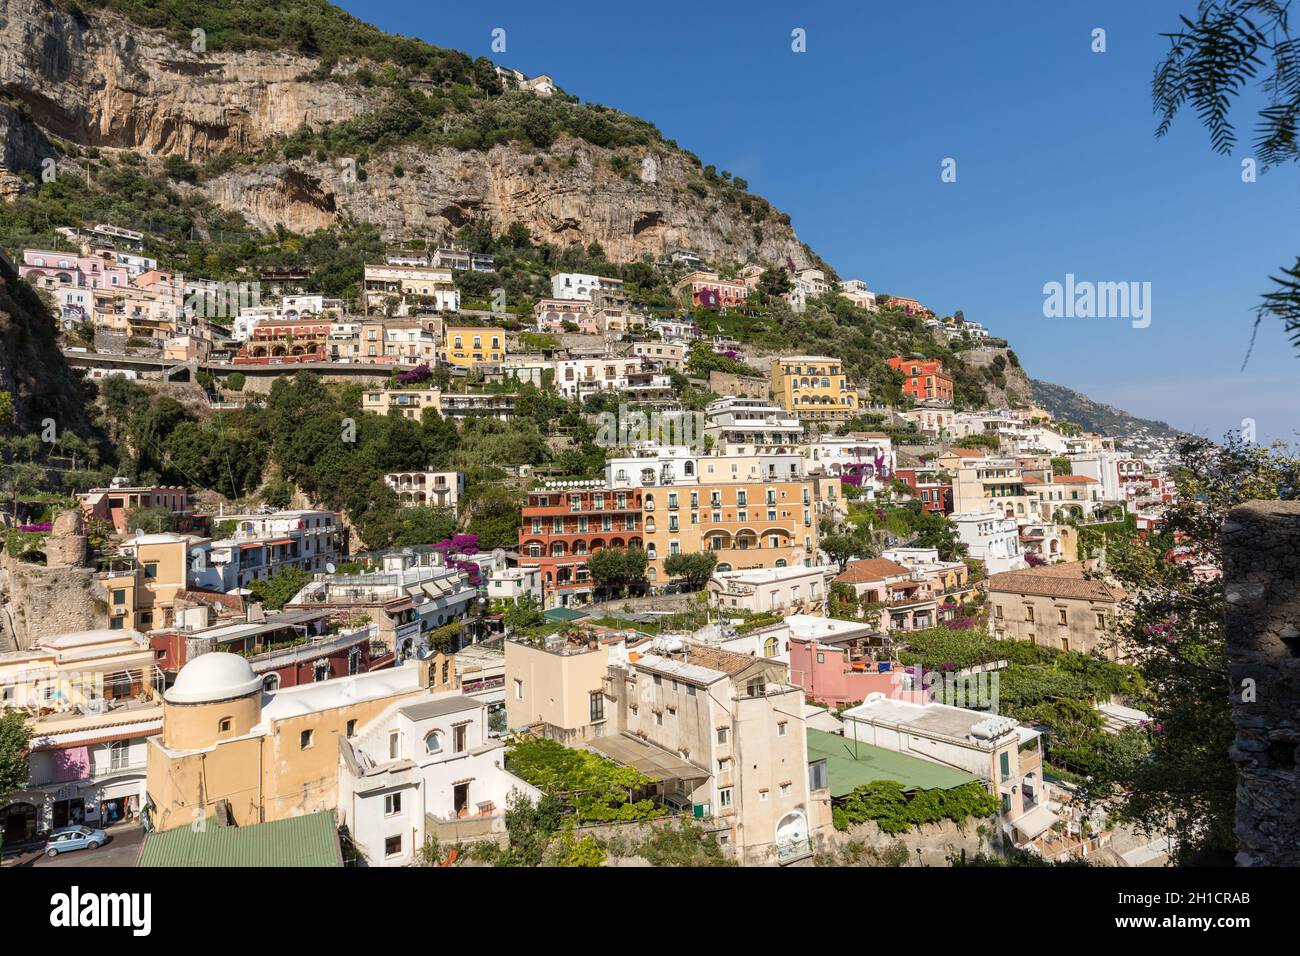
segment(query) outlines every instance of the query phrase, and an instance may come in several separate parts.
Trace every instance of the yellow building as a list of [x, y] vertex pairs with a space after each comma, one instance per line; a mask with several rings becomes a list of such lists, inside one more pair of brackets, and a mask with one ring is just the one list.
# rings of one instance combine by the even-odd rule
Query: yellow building
[[501, 365], [506, 357], [506, 334], [504, 329], [499, 327], [465, 327], [449, 326], [444, 329], [441, 356], [443, 362], [468, 369], [479, 365]]
[[782, 406], [801, 420], [816, 421], [833, 421], [849, 419], [858, 413], [858, 398], [856, 392], [848, 385], [841, 360], [825, 356], [789, 356], [771, 359], [771, 377], [774, 397]]
[[190, 546], [204, 540], [194, 536], [165, 533], [139, 536], [126, 539], [120, 547], [117, 556], [110, 560], [108, 569], [97, 574], [98, 580], [108, 593], [110, 628], [117, 630], [148, 630], [173, 626], [173, 606], [176, 594], [187, 587], [187, 555]]
[[337, 808], [341, 737], [352, 737], [356, 729], [401, 703], [454, 687], [454, 679], [440, 683], [442, 655], [393, 668], [268, 692], [244, 657], [215, 651], [201, 656], [182, 667], [173, 686], [164, 693], [162, 735], [149, 738], [147, 788], [153, 823], [160, 831], [207, 819], [223, 804], [237, 825], [248, 825]]
[[671, 555], [711, 551], [717, 554], [719, 571], [812, 565], [819, 545], [815, 482], [807, 478], [801, 480], [740, 483], [724, 482], [645, 489], [643, 496], [643, 536], [650, 561], [646, 576], [652, 583], [668, 580], [663, 561]]

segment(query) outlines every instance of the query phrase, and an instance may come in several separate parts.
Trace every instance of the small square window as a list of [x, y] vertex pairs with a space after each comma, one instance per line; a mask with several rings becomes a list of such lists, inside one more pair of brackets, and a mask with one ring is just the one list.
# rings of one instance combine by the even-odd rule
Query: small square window
[[386, 838], [385, 843], [385, 857], [393, 857], [401, 854], [402, 850], [402, 837], [400, 836]]
[[303, 730], [300, 734], [300, 749], [307, 749], [313, 746], [314, 742], [314, 731], [310, 730]]

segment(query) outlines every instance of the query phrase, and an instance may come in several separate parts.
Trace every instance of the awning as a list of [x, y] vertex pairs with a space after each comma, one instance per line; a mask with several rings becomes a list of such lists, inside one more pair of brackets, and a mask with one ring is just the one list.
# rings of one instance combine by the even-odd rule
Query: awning
[[631, 767], [646, 775], [662, 781], [673, 780], [696, 780], [708, 778], [708, 772], [671, 753], [626, 733], [611, 737], [599, 738], [588, 741], [587, 747], [622, 765]]
[[1054, 826], [1060, 819], [1045, 805], [1039, 804], [1017, 819], [1012, 821], [1012, 826], [1027, 840], [1033, 840]]

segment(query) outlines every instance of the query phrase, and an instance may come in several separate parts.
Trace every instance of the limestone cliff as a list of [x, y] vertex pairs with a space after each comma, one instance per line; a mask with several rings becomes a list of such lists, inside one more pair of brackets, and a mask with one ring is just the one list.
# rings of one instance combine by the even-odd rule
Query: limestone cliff
[[[714, 192], [701, 196], [686, 185], [700, 176], [693, 158], [666, 143], [611, 150], [563, 135], [543, 151], [513, 143], [484, 150], [440, 147], [428, 152], [407, 144], [368, 158], [365, 178], [357, 177], [340, 157], [244, 163], [201, 187], [220, 206], [243, 213], [262, 228], [282, 225], [299, 232], [327, 226], [346, 215], [372, 222], [390, 239], [436, 236], [478, 218], [499, 231], [518, 220], [536, 240], [559, 244], [599, 242], [613, 261], [627, 261], [687, 246], [707, 258], [807, 264], [808, 258], [790, 226], [774, 215], [759, 223]], [[134, 150], [159, 157], [178, 155], [197, 163], [229, 151], [252, 155], [303, 127], [313, 130], [366, 115], [382, 105], [383, 91], [316, 77], [322, 63], [313, 57], [282, 51], [195, 53], [161, 31], [144, 29], [107, 15], [73, 12], [44, 0], [0, 0], [0, 91], [19, 108], [0, 111], [0, 178], [17, 171], [35, 172], [52, 150], [46, 135], [83, 146]]]

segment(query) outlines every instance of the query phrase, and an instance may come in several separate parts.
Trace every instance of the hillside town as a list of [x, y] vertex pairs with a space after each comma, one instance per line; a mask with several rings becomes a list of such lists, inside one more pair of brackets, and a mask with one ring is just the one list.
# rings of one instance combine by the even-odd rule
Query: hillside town
[[[10, 439], [0, 650], [4, 708], [26, 721], [28, 772], [0, 807], [5, 862], [64, 852], [63, 839], [134, 845], [141, 867], [192, 859], [219, 866], [233, 847], [189, 827], [199, 819], [327, 866], [486, 865], [523, 854], [509, 816], [558, 801], [567, 822], [531, 863], [655, 862], [680, 827], [676, 851], [694, 865], [844, 865], [865, 852], [881, 866], [998, 854], [1143, 867], [1168, 861], [1173, 836], [1141, 834], [1084, 794], [1094, 766], [1144, 744], [1149, 718], [1121, 628], [1131, 597], [1108, 573], [1107, 543], [1158, 536], [1176, 490], [1168, 457], [1144, 456], [1023, 401], [1000, 408], [961, 399], [943, 359], [912, 352], [887, 357], [890, 391], [851, 377], [832, 341], [818, 354], [779, 351], [718, 331], [751, 300], [799, 311], [835, 300], [912, 326], [940, 348], [1007, 349], [983, 326], [809, 267], [713, 264], [682, 248], [655, 264], [672, 301], [648, 308], [618, 276], [557, 271], [529, 310], [469, 304], [465, 276], [496, 274], [493, 255], [454, 245], [393, 249], [342, 298], [308, 293], [309, 273], [268, 272], [236, 284], [160, 270], [147, 234], [100, 222], [60, 228], [61, 248], [24, 248], [15, 269], [59, 326], [65, 362], [134, 415], [174, 406], [169, 435], [125, 434], [137, 467], [106, 473], [76, 440], [47, 452]], [[294, 389], [352, 402], [331, 443], [347, 444], [383, 425], [415, 441], [379, 484], [402, 531], [383, 534], [283, 460], [261, 480], [188, 478], [195, 457], [167, 444], [193, 416], [265, 414]], [[502, 433], [539, 416], [544, 455], [463, 465], [420, 449]]]
[[[1300, 266], [1287, 266], [1286, 168], [1300, 161], [1300, 75], [1285, 1], [1181, 0], [1184, 15], [1107, 3], [1065, 15], [1049, 4], [706, 5], [683, 17], [649, 5], [333, 3], [322, 0], [0, 0], [0, 886], [17, 939], [81, 928], [86, 939], [330, 944], [372, 929], [373, 880], [492, 878], [493, 943], [574, 936], [559, 907], [593, 899], [581, 881], [596, 878], [639, 916], [707, 879], [712, 902], [752, 896], [711, 873], [841, 891], [845, 868], [897, 872], [915, 892], [899, 907], [888, 883], [870, 885], [871, 932], [914, 942], [917, 910], [979, 932], [999, 905], [1025, 942], [1062, 930], [1244, 929], [1289, 899], [1268, 876], [1300, 861], [1300, 453], [1286, 384], [1300, 340]], [[256, 903], [228, 903], [238, 870], [296, 869]], [[404, 894], [381, 930], [424, 928]], [[772, 919], [807, 948], [823, 922]], [[347, 870], [366, 870], [367, 894], [339, 892]], [[718, 927], [717, 906], [670, 925]]]

